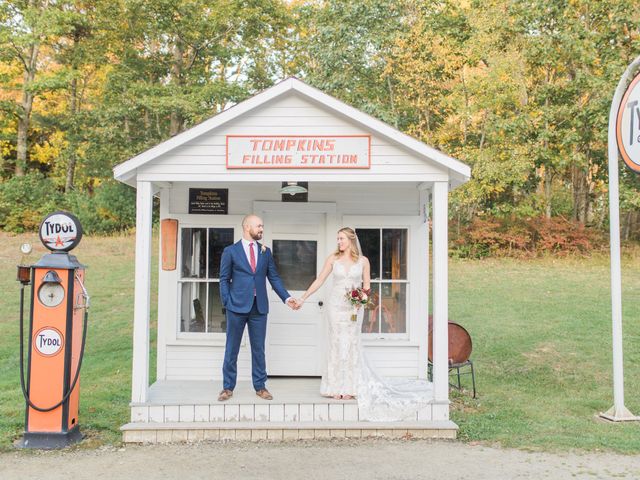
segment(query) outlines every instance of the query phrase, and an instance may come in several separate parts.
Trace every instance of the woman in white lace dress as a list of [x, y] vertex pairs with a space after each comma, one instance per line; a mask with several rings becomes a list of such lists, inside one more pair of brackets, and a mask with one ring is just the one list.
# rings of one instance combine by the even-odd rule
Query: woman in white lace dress
[[363, 308], [359, 309], [356, 320], [352, 320], [353, 307], [346, 297], [347, 290], [362, 287], [368, 294], [370, 290], [370, 263], [362, 254], [357, 236], [353, 228], [345, 227], [339, 230], [337, 236], [337, 249], [327, 258], [319, 275], [297, 302], [300, 307], [307, 298], [320, 288], [329, 277], [332, 281], [326, 313], [329, 330], [326, 367], [322, 377], [320, 393], [324, 396], [347, 400], [357, 398], [360, 418], [365, 420], [386, 421], [396, 421], [414, 417], [417, 411], [431, 402], [432, 396], [432, 384], [423, 380], [415, 379], [381, 379], [369, 365], [361, 345], [361, 330], [363, 318]]
[[337, 241], [337, 249], [326, 259], [323, 269], [298, 302], [301, 306], [306, 299], [321, 287], [330, 274], [333, 280], [331, 291], [328, 296], [327, 317], [329, 331], [326, 369], [323, 373], [320, 394], [338, 399], [353, 399], [357, 393], [361, 349], [360, 342], [360, 333], [363, 315], [359, 310], [356, 322], [351, 319], [353, 308], [344, 298], [348, 289], [363, 287], [368, 293], [370, 286], [370, 268], [368, 259], [360, 254], [355, 232], [349, 226], [338, 230]]

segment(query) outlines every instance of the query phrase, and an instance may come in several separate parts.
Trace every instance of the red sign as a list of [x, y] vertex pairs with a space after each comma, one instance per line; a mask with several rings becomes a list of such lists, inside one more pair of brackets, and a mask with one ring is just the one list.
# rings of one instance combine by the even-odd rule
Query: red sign
[[640, 74], [638, 74], [629, 85], [624, 95], [618, 111], [616, 123], [616, 135], [618, 147], [621, 155], [626, 165], [634, 172], [640, 173]]
[[276, 135], [264, 136], [258, 135], [252, 136], [226, 135], [226, 164], [228, 169], [263, 169], [296, 168], [351, 169], [362, 169], [370, 168], [370, 151], [371, 137], [367, 135], [333, 136], [296, 136]]

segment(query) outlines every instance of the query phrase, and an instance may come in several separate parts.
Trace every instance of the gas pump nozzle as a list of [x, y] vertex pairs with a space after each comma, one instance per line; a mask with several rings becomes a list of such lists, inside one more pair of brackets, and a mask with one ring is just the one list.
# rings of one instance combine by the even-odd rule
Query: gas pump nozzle
[[[76, 298], [76, 302], [73, 309], [83, 309], [88, 310], [90, 307], [90, 297], [84, 285], [81, 277], [76, 273], [75, 277], [79, 284], [83, 292], [79, 294]], [[84, 299], [84, 303], [80, 303], [80, 299]]]

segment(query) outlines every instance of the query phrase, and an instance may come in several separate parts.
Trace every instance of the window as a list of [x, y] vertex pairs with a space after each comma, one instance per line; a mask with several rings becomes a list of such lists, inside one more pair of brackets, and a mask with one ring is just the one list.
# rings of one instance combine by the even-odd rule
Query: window
[[362, 228], [356, 230], [364, 255], [369, 259], [371, 267], [371, 296], [374, 306], [370, 309], [365, 310], [362, 332], [376, 334], [402, 334], [407, 333], [407, 308], [408, 280], [407, 272], [408, 230], [404, 228]]
[[219, 288], [220, 261], [222, 252], [225, 247], [233, 243], [234, 235], [234, 228], [182, 228], [181, 232], [180, 293], [180, 332], [187, 332], [220, 333], [226, 331], [226, 321], [222, 311], [222, 305]]
[[315, 279], [317, 275], [317, 241], [295, 240], [273, 240], [273, 256], [276, 267], [285, 287], [289, 291], [305, 291]]

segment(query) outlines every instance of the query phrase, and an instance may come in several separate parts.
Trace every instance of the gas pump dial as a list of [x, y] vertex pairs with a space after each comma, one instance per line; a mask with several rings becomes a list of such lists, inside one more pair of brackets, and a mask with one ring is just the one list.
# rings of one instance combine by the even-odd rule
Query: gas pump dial
[[64, 288], [62, 285], [62, 281], [58, 274], [54, 270], [50, 270], [43, 276], [42, 283], [38, 290], [38, 298], [40, 303], [46, 307], [56, 307], [63, 301], [65, 294]]
[[55, 283], [43, 283], [38, 291], [38, 299], [44, 306], [49, 307], [55, 307], [59, 305], [63, 300], [65, 295], [62, 285]]

